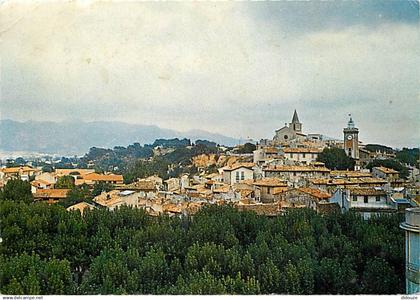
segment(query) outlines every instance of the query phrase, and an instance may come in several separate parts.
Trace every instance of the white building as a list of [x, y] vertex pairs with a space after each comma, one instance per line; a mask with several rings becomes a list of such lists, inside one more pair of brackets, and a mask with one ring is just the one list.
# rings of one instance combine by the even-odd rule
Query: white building
[[254, 178], [254, 174], [253, 169], [254, 164], [250, 163], [242, 163], [244, 164], [239, 164], [224, 168], [223, 171], [223, 179], [224, 183], [231, 185], [245, 180], [249, 180]]
[[406, 233], [406, 290], [406, 294], [415, 294], [420, 292], [420, 208], [410, 208], [406, 209], [405, 216], [405, 222], [400, 224], [400, 228], [404, 229]]
[[298, 162], [305, 164], [308, 164], [317, 160], [318, 156], [322, 151], [318, 148], [284, 148], [283, 151], [286, 159]]
[[353, 187], [345, 189], [338, 188], [335, 192], [330, 200], [330, 203], [337, 203], [343, 211], [353, 210], [361, 214], [364, 219], [369, 219], [373, 214], [389, 213], [393, 213], [397, 211], [397, 206], [395, 202], [391, 200], [391, 199], [383, 189], [368, 187]]

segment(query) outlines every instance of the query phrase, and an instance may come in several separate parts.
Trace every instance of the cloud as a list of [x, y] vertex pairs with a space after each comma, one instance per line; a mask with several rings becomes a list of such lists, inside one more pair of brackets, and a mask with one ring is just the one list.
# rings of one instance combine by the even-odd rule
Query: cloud
[[[88, 120], [113, 120], [155, 125], [182, 130], [197, 128], [240, 137], [272, 137], [274, 130], [289, 122], [294, 108], [298, 109], [305, 132], [318, 132], [340, 137], [350, 111], [358, 123], [363, 141], [394, 145], [418, 145], [420, 134], [418, 79], [420, 62], [416, 51], [419, 47], [418, 28], [414, 23], [416, 15], [404, 4], [396, 10], [386, 0], [380, 5], [345, 2], [341, 5], [288, 2], [269, 3], [108, 3], [100, 2], [81, 7], [77, 2], [40, 4], [5, 3], [0, 9], [2, 73], [0, 110], [2, 118], [45, 120], [59, 120], [77, 118]], [[304, 18], [307, 26], [299, 25]], [[382, 17], [368, 18], [379, 13]]]

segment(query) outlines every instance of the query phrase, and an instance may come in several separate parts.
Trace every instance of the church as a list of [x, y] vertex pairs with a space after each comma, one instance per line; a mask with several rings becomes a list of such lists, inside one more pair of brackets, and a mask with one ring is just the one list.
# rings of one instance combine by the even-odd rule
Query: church
[[289, 123], [289, 126], [286, 122], [285, 126], [275, 131], [275, 135], [273, 138], [273, 142], [276, 143], [282, 143], [296, 140], [300, 140], [305, 139], [306, 135], [302, 133], [302, 123], [300, 123], [297, 112], [295, 109], [292, 119], [291, 123]]

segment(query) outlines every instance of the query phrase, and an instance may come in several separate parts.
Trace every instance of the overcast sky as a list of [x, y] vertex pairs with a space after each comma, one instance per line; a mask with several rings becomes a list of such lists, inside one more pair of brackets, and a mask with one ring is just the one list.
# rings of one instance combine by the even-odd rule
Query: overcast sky
[[297, 109], [305, 133], [321, 133], [341, 139], [350, 112], [360, 131], [360, 139], [366, 143], [379, 143], [395, 146], [420, 146], [420, 68], [419, 7], [417, 1], [336, 1], [235, 3], [231, 2], [180, 3], [130, 2], [123, 3], [43, 2], [28, 4], [21, 2], [2, 2], [0, 9], [1, 92], [0, 119], [29, 120], [113, 120], [142, 124], [151, 124], [178, 130], [201, 129], [236, 137], [272, 138], [276, 129], [291, 121], [293, 110]]

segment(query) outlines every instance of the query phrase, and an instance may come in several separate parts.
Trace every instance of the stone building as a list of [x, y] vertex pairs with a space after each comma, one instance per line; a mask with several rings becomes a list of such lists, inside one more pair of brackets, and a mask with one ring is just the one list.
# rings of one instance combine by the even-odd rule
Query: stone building
[[273, 142], [276, 144], [297, 140], [304, 138], [305, 136], [302, 132], [302, 124], [299, 120], [296, 110], [295, 109], [292, 121], [289, 125], [289, 127], [286, 123], [285, 126], [275, 131], [275, 135], [273, 138]]

